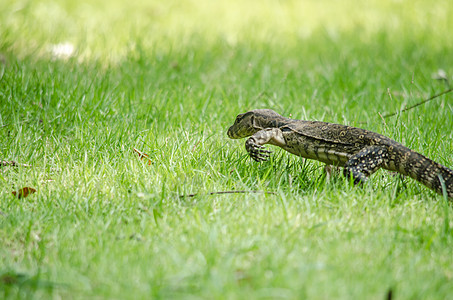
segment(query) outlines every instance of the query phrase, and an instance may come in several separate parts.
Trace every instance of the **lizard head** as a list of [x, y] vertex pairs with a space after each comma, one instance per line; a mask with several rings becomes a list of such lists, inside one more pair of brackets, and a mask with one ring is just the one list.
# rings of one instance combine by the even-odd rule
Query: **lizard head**
[[238, 115], [233, 125], [229, 128], [227, 134], [229, 138], [236, 139], [247, 137], [250, 136], [259, 131], [266, 128], [278, 127], [279, 121], [283, 121], [285, 118], [280, 115], [272, 110], [268, 109], [257, 109]]

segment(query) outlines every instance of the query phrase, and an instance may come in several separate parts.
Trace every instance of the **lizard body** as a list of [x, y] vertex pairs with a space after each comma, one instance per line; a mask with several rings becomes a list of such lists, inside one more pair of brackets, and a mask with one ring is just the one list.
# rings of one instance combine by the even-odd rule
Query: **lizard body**
[[327, 164], [343, 167], [343, 175], [354, 178], [354, 183], [363, 183], [372, 174], [381, 168], [397, 172], [410, 177], [420, 182], [440, 194], [443, 193], [443, 185], [449, 198], [453, 200], [453, 170], [433, 161], [426, 157], [383, 135], [363, 129], [344, 125], [315, 121], [294, 120], [284, 117], [269, 109], [256, 109], [237, 116], [235, 123], [228, 130], [227, 135], [233, 139], [248, 137], [245, 146], [247, 151], [255, 161], [264, 161], [268, 159], [270, 151], [264, 149], [263, 145], [268, 144], [276, 145], [293, 154], [306, 158], [318, 160]]

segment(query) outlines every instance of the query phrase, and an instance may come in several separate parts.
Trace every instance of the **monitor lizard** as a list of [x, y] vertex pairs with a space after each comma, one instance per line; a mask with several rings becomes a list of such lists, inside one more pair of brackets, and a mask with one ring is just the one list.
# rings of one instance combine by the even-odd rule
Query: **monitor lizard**
[[235, 139], [250, 137], [246, 140], [245, 147], [252, 159], [259, 162], [268, 160], [271, 151], [264, 149], [264, 144], [270, 144], [278, 146], [291, 153], [305, 158], [318, 160], [327, 164], [343, 167], [343, 174], [348, 178], [352, 178], [355, 184], [364, 183], [369, 176], [381, 168], [407, 175], [423, 184], [441, 195], [445, 192], [450, 200], [453, 200], [453, 170], [433, 161], [426, 157], [383, 135], [363, 129], [344, 125], [317, 121], [294, 120], [282, 116], [270, 109], [256, 109], [237, 116], [234, 124], [229, 128], [227, 133], [230, 138]]

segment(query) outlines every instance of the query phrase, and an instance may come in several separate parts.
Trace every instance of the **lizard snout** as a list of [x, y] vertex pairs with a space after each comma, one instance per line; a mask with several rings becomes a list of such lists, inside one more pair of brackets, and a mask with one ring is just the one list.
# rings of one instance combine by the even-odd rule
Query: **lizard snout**
[[234, 139], [232, 127], [230, 127], [227, 132], [227, 134], [229, 138]]

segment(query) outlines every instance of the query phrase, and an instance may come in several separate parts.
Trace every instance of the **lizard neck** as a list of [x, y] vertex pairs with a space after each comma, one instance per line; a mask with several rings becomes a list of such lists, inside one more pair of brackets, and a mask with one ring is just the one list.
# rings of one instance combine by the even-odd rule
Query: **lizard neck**
[[255, 121], [261, 128], [279, 128], [286, 125], [290, 124], [293, 120], [282, 116], [280, 115], [273, 115], [272, 117], [264, 116], [256, 118]]

